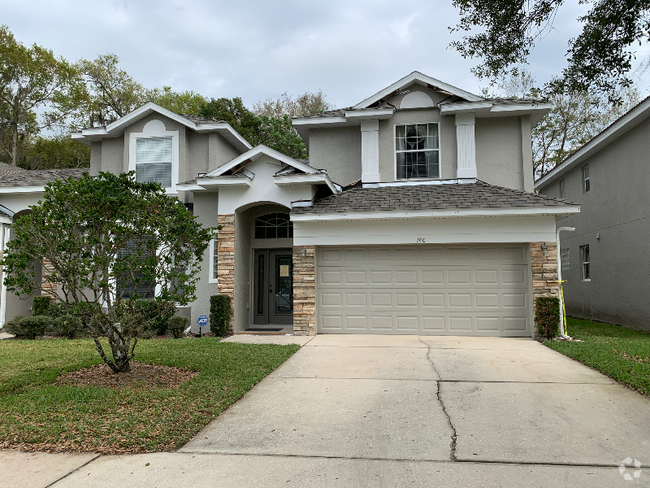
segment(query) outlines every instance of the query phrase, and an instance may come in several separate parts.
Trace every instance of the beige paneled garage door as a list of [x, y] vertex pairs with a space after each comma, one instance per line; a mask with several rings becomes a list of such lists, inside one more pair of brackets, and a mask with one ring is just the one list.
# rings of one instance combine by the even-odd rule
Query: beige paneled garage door
[[531, 311], [529, 275], [529, 254], [527, 245], [472, 245], [418, 246], [319, 248], [317, 262], [317, 300], [318, 332], [323, 333], [364, 333], [501, 336], [531, 336]]

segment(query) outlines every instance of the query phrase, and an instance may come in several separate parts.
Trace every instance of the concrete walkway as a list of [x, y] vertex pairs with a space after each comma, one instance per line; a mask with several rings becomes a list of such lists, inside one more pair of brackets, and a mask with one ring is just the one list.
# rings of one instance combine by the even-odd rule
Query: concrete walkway
[[[431, 486], [580, 487], [650, 486], [650, 400], [531, 340], [439, 337], [320, 335], [314, 338], [293, 338], [289, 336], [241, 336], [229, 339], [250, 342], [301, 341], [302, 349], [203, 430], [179, 452], [129, 456], [72, 456], [0, 452], [0, 487], [177, 487], [181, 486], [204, 487], [296, 486], [305, 487]], [[643, 464], [639, 477], [627, 482], [617, 467], [627, 457], [637, 459]], [[36, 471], [42, 476], [24, 477], [21, 473]], [[636, 470], [629, 466], [623, 474], [635, 475]]]

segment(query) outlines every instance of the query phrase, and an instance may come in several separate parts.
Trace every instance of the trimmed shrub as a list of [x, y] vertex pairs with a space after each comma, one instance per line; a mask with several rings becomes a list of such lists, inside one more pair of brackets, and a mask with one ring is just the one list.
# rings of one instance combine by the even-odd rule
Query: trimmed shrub
[[50, 315], [50, 309], [52, 302], [51, 297], [47, 296], [35, 296], [33, 299], [33, 316], [41, 316]]
[[62, 315], [55, 319], [54, 320], [54, 330], [60, 335], [69, 339], [74, 339], [80, 336], [85, 332], [85, 328], [81, 318], [79, 316], [67, 314], [69, 315]]
[[186, 329], [189, 326], [190, 320], [188, 317], [180, 316], [174, 316], [169, 319], [168, 324], [168, 329], [172, 334], [174, 338], [182, 338]]
[[48, 328], [52, 325], [53, 319], [47, 316], [17, 316], [5, 325], [6, 330], [20, 338], [24, 338], [32, 340], [44, 335]]
[[210, 318], [209, 316], [211, 332], [220, 337], [224, 337], [228, 335], [230, 322], [231, 310], [231, 300], [229, 295], [215, 295], [210, 297]]
[[535, 302], [536, 304], [535, 317], [538, 333], [542, 336], [549, 340], [555, 337], [559, 334], [560, 314], [560, 301], [558, 297], [538, 297]]

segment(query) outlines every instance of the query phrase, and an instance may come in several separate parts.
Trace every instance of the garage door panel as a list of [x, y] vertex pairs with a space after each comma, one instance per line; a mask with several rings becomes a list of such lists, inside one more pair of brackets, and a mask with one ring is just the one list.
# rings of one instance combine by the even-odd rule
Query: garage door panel
[[524, 245], [490, 245], [479, 245], [367, 247], [361, 248], [319, 249], [317, 267], [317, 303], [318, 327], [321, 332], [380, 333], [400, 333], [528, 336], [530, 330], [529, 267], [527, 260], [528, 247]]

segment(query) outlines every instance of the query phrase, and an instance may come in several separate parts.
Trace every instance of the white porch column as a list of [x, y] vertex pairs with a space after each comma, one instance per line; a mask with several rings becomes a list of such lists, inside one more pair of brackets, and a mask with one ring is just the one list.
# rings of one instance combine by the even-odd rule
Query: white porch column
[[361, 151], [362, 165], [362, 183], [376, 183], [380, 181], [379, 172], [379, 120], [365, 120], [361, 121], [362, 145]]
[[455, 117], [457, 140], [457, 178], [477, 178], [475, 142], [475, 113], [457, 113]]

